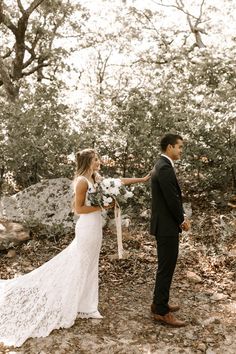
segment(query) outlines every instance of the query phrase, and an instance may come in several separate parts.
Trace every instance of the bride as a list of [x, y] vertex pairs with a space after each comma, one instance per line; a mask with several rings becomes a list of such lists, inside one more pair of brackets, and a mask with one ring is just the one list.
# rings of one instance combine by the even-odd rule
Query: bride
[[[97, 206], [90, 206], [88, 200], [88, 193], [95, 192], [95, 177], [100, 167], [100, 160], [94, 149], [85, 149], [77, 154], [77, 170], [74, 182], [74, 212], [80, 215], [75, 228], [75, 238], [68, 247], [43, 265], [29, 273], [10, 280], [0, 280], [0, 341], [5, 345], [19, 347], [30, 337], [47, 337], [52, 330], [60, 328], [67, 328], [73, 325], [76, 318], [103, 318], [98, 310], [98, 266], [102, 237], [102, 229], [101, 208]], [[146, 182], [151, 177], [148, 175], [142, 178], [120, 178], [123, 184]]]

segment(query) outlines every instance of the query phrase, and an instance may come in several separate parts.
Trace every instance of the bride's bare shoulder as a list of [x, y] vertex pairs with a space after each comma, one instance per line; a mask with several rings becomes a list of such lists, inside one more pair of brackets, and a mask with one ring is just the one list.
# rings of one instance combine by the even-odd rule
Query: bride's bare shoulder
[[81, 189], [87, 190], [88, 188], [88, 179], [87, 181], [86, 177], [82, 176], [79, 176], [75, 178], [74, 183], [74, 189], [77, 190], [78, 188]]

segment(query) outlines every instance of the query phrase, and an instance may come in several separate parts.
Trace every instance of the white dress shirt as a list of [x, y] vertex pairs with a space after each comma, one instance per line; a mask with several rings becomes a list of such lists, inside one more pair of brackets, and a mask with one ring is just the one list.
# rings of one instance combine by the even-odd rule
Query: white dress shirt
[[171, 158], [164, 154], [162, 154], [160, 155], [165, 157], [170, 161], [173, 168], [175, 167], [174, 164], [173, 160]]

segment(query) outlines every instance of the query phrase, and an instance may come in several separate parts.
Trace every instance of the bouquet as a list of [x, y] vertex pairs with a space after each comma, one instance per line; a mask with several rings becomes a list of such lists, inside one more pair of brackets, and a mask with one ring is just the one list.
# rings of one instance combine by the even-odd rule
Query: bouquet
[[119, 204], [120, 203], [126, 202], [128, 198], [132, 198], [133, 194], [132, 192], [128, 191], [122, 183], [120, 179], [108, 178], [103, 178], [98, 184], [97, 182], [95, 186], [97, 191], [88, 193], [88, 201], [89, 201], [91, 205], [98, 205], [101, 207], [107, 206], [113, 202], [115, 199], [115, 202]]
[[115, 200], [115, 206], [114, 210], [117, 233], [118, 255], [119, 259], [123, 257], [122, 231], [121, 226], [121, 213], [119, 203], [126, 202], [129, 197], [130, 199], [133, 195], [133, 193], [126, 190], [125, 186], [122, 183], [120, 179], [108, 178], [104, 178], [95, 184], [96, 190], [97, 191], [93, 192], [89, 191], [88, 196], [88, 202], [92, 205], [98, 205], [102, 208], [110, 204]]

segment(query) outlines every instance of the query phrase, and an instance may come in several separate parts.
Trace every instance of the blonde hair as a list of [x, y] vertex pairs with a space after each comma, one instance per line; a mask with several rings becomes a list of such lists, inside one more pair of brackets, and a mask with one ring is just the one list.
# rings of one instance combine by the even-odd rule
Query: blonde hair
[[[97, 154], [95, 150], [93, 149], [85, 149], [78, 152], [77, 151], [76, 158], [77, 166], [74, 181], [74, 192], [75, 193], [76, 177], [83, 175], [89, 170], [93, 159], [96, 155]], [[71, 206], [72, 207], [72, 211], [74, 211], [75, 203], [75, 194], [73, 195]], [[92, 175], [93, 179], [95, 180], [95, 175]]]
[[77, 151], [76, 158], [77, 166], [76, 173], [76, 177], [82, 175], [88, 171], [91, 165], [92, 161], [96, 154], [95, 150], [93, 149], [85, 149], [78, 152]]

